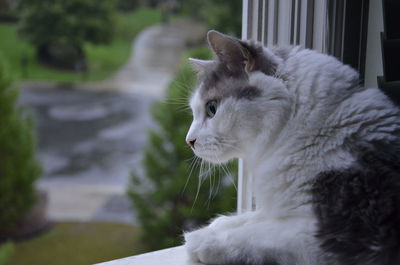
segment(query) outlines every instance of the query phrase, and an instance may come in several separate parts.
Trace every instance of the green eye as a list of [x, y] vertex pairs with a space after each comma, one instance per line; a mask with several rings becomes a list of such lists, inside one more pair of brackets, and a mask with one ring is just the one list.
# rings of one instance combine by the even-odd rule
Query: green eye
[[217, 101], [215, 100], [213, 100], [206, 103], [206, 113], [208, 117], [212, 118], [215, 114], [217, 110]]

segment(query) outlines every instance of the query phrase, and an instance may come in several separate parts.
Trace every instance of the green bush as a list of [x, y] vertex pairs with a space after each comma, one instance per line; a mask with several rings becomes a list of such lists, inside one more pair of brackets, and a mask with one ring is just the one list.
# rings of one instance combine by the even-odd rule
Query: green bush
[[38, 178], [41, 172], [40, 167], [35, 159], [35, 143], [32, 134], [32, 121], [23, 114], [16, 106], [18, 95], [18, 91], [12, 87], [8, 79], [4, 63], [1, 57], [0, 58], [0, 137], [0, 225], [0, 235], [13, 228], [34, 203], [36, 198], [35, 193], [34, 181]]
[[20, 0], [21, 20], [20, 31], [24, 37], [37, 46], [44, 44], [55, 42], [69, 42], [81, 44], [86, 41], [96, 44], [109, 43], [112, 39], [115, 23], [115, 1], [111, 0], [71, 0], [67, 1], [61, 0]]
[[111, 43], [115, 29], [115, 12], [116, 10], [115, 1], [111, 0], [21, 0], [19, 9], [21, 15], [20, 32], [22, 36], [37, 48], [37, 55], [42, 62], [62, 68], [73, 69], [79, 66], [81, 68], [85, 66], [81, 64], [85, 59], [83, 48], [85, 42], [96, 44]]
[[[175, 246], [182, 243], [182, 231], [189, 230], [204, 224], [211, 218], [219, 214], [235, 210], [236, 197], [234, 188], [231, 184], [233, 180], [228, 177], [225, 169], [205, 164], [201, 170], [199, 165], [194, 165], [194, 155], [191, 149], [185, 144], [185, 137], [192, 119], [190, 112], [181, 110], [187, 105], [187, 99], [193, 87], [196, 78], [189, 65], [185, 63], [168, 88], [167, 103], [157, 103], [152, 110], [153, 117], [159, 125], [158, 129], [150, 132], [143, 163], [144, 169], [144, 176], [133, 173], [129, 194], [131, 198], [143, 231], [142, 240], [150, 250], [158, 249]], [[190, 52], [190, 57], [205, 58], [210, 56], [207, 49], [197, 49]]]
[[1, 245], [0, 246], [0, 265], [8, 265], [11, 258], [15, 250], [14, 249], [14, 245], [11, 243], [6, 243]]
[[139, 34], [139, 32], [148, 27], [161, 22], [161, 13], [159, 10], [146, 8], [138, 8], [134, 12], [124, 13], [120, 13], [116, 18], [116, 27], [115, 31], [116, 39], [122, 40], [126, 40], [130, 42]]
[[0, 0], [0, 21], [9, 21], [9, 22], [17, 20], [15, 7], [16, 5], [16, 1], [4, 0]]
[[240, 37], [241, 32], [242, 16], [242, 0], [232, 0], [228, 1], [224, 0], [179, 0], [181, 4], [182, 10], [183, 13], [192, 17], [195, 17], [205, 22], [209, 28], [218, 30], [222, 32]]
[[[88, 71], [85, 75], [85, 81], [99, 81], [108, 78], [129, 59], [132, 46], [132, 41], [137, 35], [141, 31], [145, 28], [161, 21], [161, 13], [157, 10], [140, 8], [133, 12], [123, 13], [118, 13], [116, 17], [116, 22], [115, 37], [110, 45], [96, 45], [86, 42], [84, 46], [85, 54], [87, 59]], [[63, 82], [82, 82], [82, 75], [74, 72], [58, 71], [53, 68], [49, 68], [38, 62], [35, 53], [35, 47], [29, 43], [18, 38], [15, 24], [0, 24], [0, 51], [3, 51], [4, 56], [9, 63], [10, 74], [14, 80], [39, 80]], [[26, 60], [26, 64], [22, 65], [22, 60]]]

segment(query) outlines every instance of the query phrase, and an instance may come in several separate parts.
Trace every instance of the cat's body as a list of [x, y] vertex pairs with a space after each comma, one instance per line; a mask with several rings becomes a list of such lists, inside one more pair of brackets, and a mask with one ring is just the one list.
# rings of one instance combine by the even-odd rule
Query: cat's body
[[400, 264], [400, 113], [390, 100], [377, 89], [366, 89], [358, 86], [358, 74], [332, 57], [299, 47], [268, 49], [253, 43], [242, 42], [211, 30], [208, 36], [210, 45], [219, 60], [213, 61], [192, 60], [199, 73], [199, 85], [191, 100], [194, 117], [187, 139], [197, 155], [211, 162], [222, 163], [237, 157], [245, 159], [254, 176], [254, 190], [257, 208], [254, 212], [217, 218], [207, 227], [185, 234], [186, 246], [193, 259], [209, 264], [297, 264], [302, 265], [325, 264]]

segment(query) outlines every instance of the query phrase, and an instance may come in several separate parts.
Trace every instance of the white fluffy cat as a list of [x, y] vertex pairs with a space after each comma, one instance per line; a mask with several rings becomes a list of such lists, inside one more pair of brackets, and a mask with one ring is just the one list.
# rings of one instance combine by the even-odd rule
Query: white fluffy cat
[[387, 97], [376, 88], [360, 88], [357, 72], [333, 57], [298, 47], [268, 49], [257, 43], [245, 42], [211, 30], [207, 35], [210, 46], [216, 56], [216, 60], [209, 61], [190, 59], [199, 76], [199, 83], [190, 101], [193, 114], [193, 120], [186, 139], [196, 155], [212, 163], [224, 163], [235, 158], [244, 158], [253, 172], [256, 207], [255, 211], [242, 214], [218, 217], [208, 226], [185, 234], [185, 245], [192, 259], [207, 264], [297, 264], [301, 265], [326, 264], [400, 264], [400, 199], [399, 138], [400, 126], [399, 111]]

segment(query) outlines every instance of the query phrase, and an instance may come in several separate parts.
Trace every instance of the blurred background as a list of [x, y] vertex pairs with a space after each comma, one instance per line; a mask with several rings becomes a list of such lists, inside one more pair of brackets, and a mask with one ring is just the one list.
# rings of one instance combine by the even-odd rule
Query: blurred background
[[187, 107], [187, 101], [196, 79], [187, 62], [187, 57], [211, 58], [204, 36], [209, 28], [240, 37], [242, 4], [240, 0], [67, 0], [0, 0], [0, 265], [91, 264], [178, 245], [182, 243], [181, 232], [204, 224], [218, 213], [233, 211], [236, 206], [235, 174], [236, 164], [218, 168], [197, 160], [185, 143], [185, 135], [191, 121], [191, 114]]

